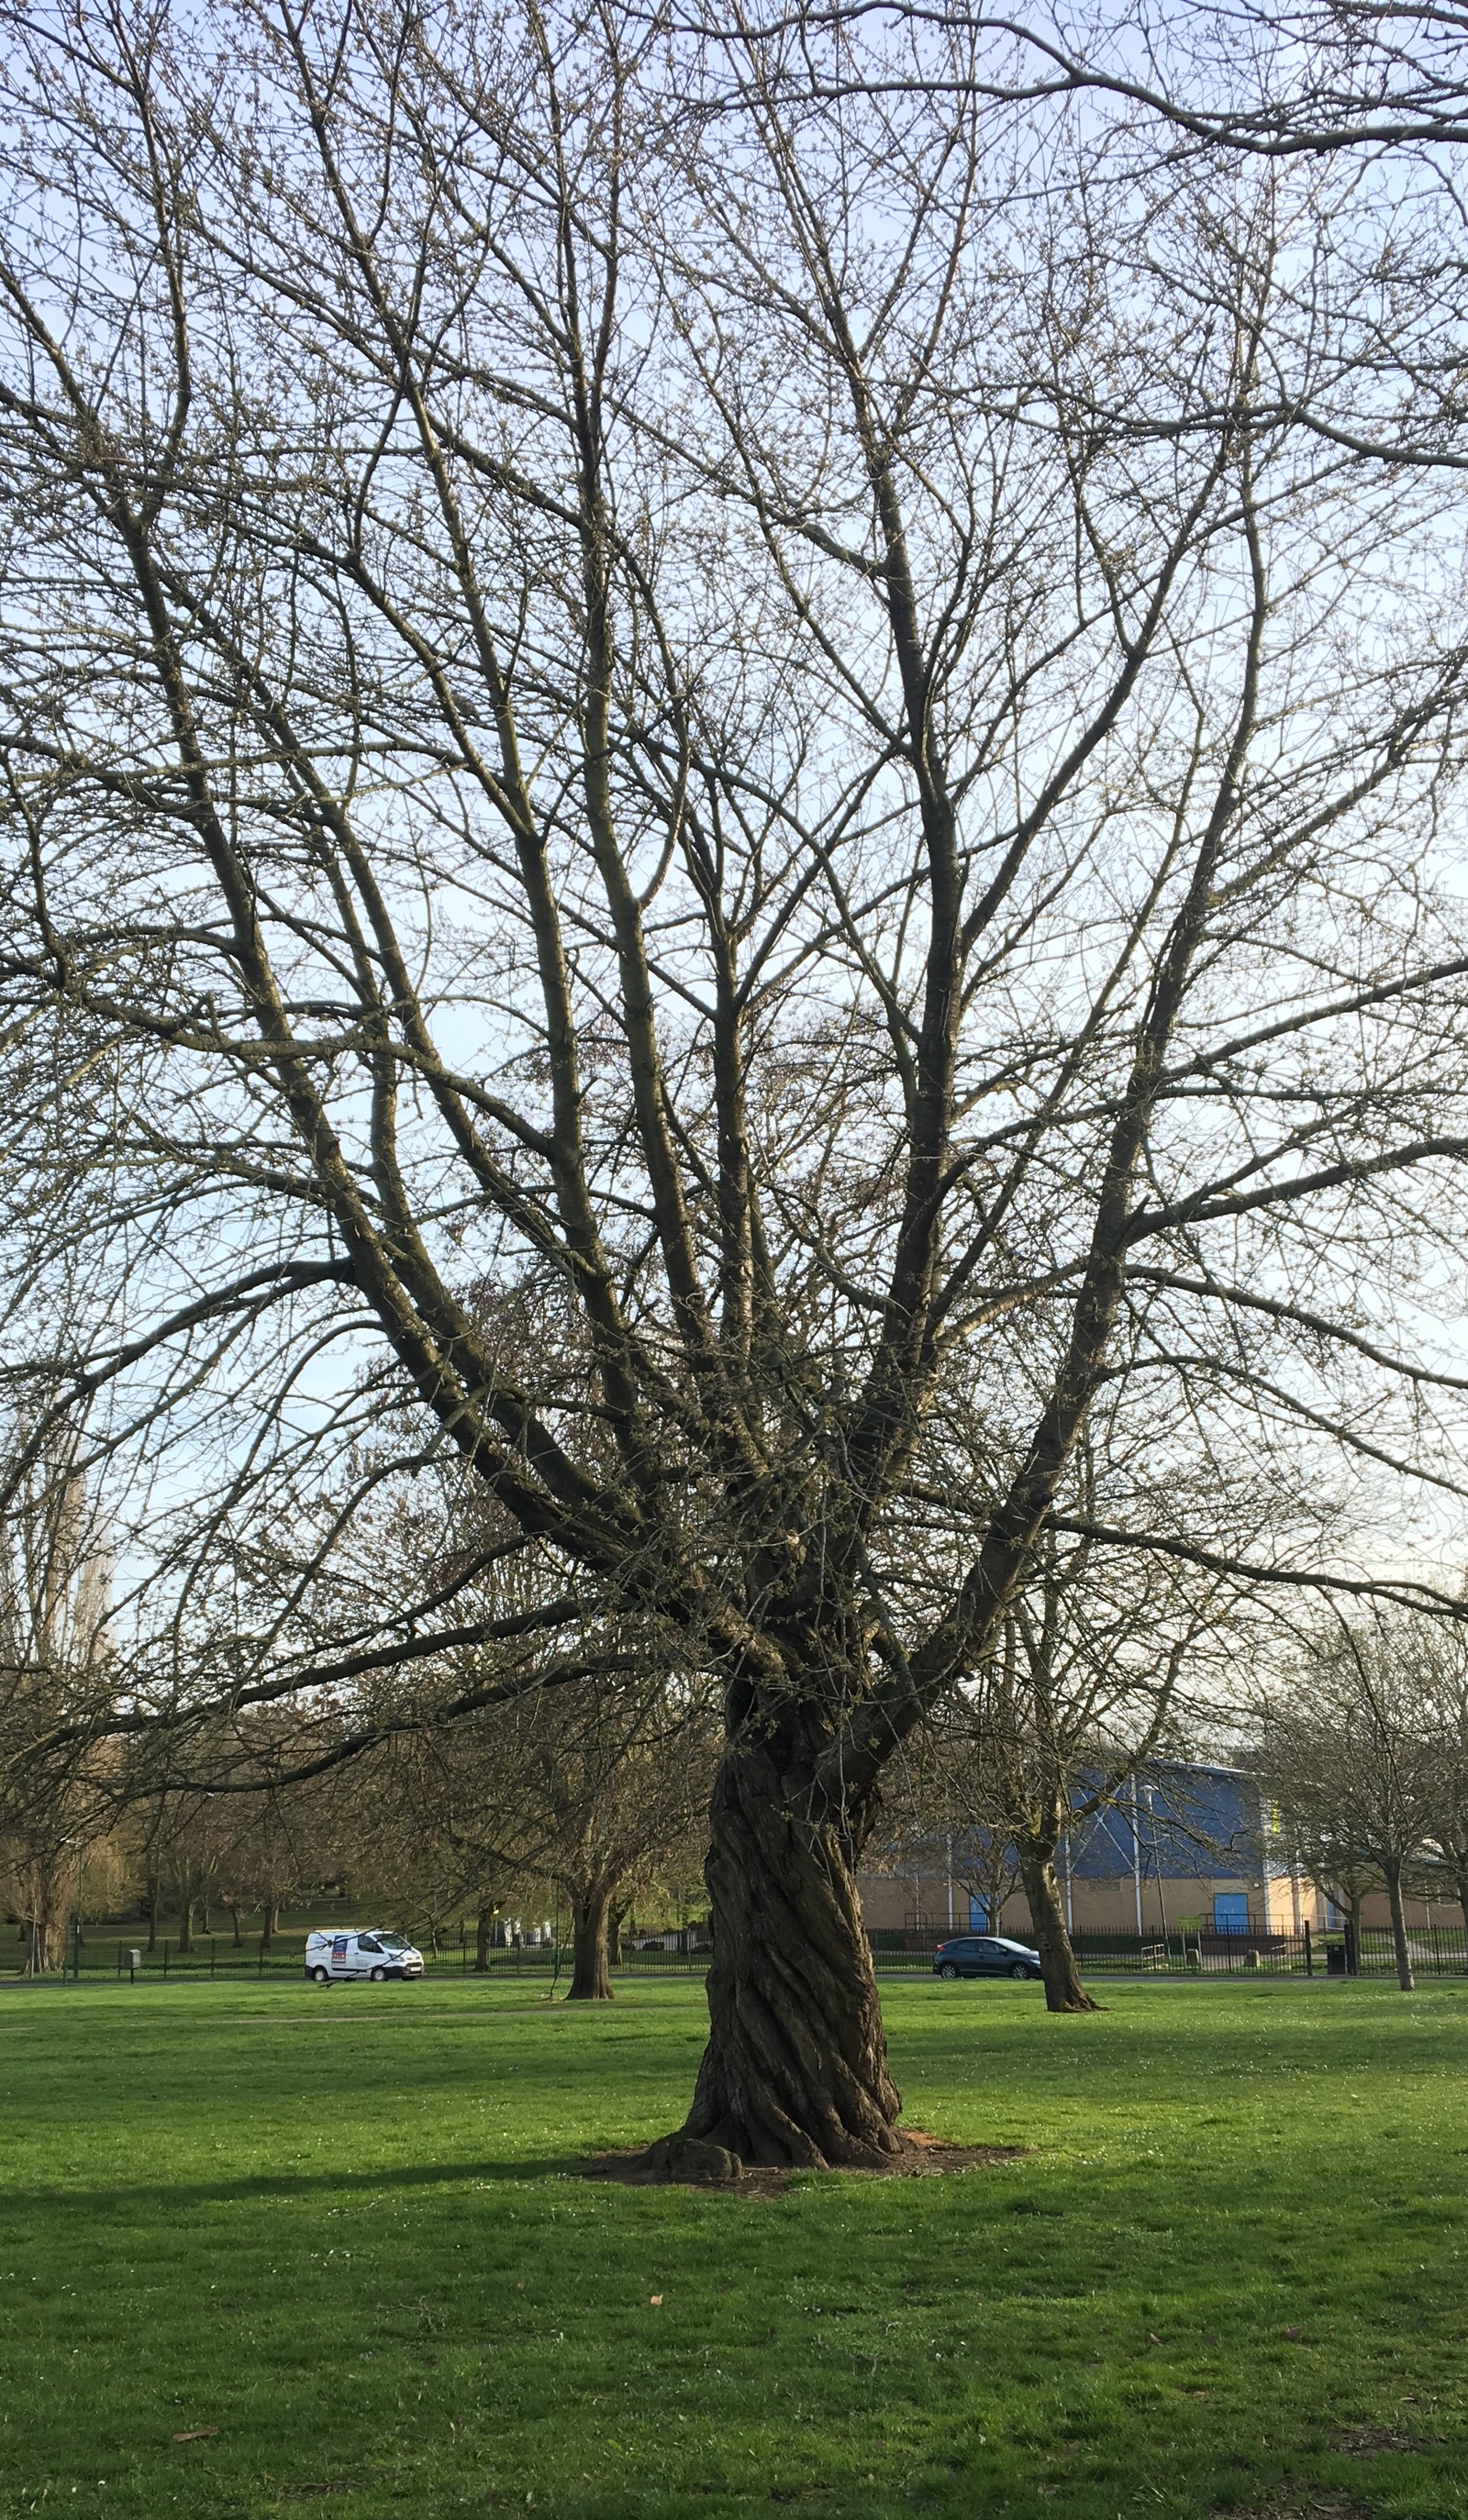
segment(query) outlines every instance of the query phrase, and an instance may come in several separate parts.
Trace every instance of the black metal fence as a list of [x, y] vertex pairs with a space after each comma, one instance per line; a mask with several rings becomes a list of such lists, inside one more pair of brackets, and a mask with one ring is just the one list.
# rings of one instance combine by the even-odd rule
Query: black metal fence
[[[191, 1948], [181, 1952], [175, 1938], [159, 1936], [154, 1946], [96, 1929], [69, 1937], [62, 1967], [47, 1974], [55, 1981], [173, 1982], [304, 1979], [304, 1934], [278, 1934], [268, 1947], [256, 1936], [236, 1944], [232, 1936], [195, 1936]], [[481, 1971], [475, 1929], [454, 1927], [439, 1935], [437, 1950], [427, 1936], [422, 1944], [428, 1975], [482, 1974], [492, 1979], [532, 1979], [556, 1982], [571, 1975], [573, 1955], [568, 1942], [490, 1947]], [[666, 1944], [625, 1947], [615, 1970], [619, 1976], [705, 1976], [710, 1948], [692, 1949], [681, 1935]], [[24, 1947], [22, 1932], [13, 1926], [0, 1939], [0, 1977], [24, 1973]]]
[[[1177, 1931], [1169, 1934], [1075, 1933], [1073, 1941], [1079, 1969], [1085, 1977], [1250, 1978], [1262, 1976], [1395, 1978], [1397, 1963], [1392, 1936], [1387, 1929], [1365, 1928], [1355, 1937], [1349, 1927], [1328, 1933]], [[72, 1981], [302, 1980], [304, 1967], [304, 1935], [279, 1935], [268, 1948], [260, 1938], [196, 1937], [192, 1950], [180, 1952], [175, 1940], [161, 1937], [154, 1947], [94, 1933], [69, 1939], [63, 1970], [52, 1974]], [[552, 1942], [492, 1948], [481, 1958], [472, 1927], [440, 1935], [438, 1950], [423, 1945], [429, 1974], [558, 1983], [572, 1972], [571, 1947]], [[618, 1978], [703, 1978], [711, 1953], [681, 1934], [660, 1944], [625, 1945], [613, 1969]], [[1468, 1934], [1462, 1926], [1410, 1926], [1406, 1938], [1414, 1975], [1424, 1979], [1468, 1976]], [[874, 1933], [872, 1957], [878, 1976], [928, 1975], [943, 1932]], [[0, 1941], [0, 1975], [20, 1975], [25, 1961], [22, 1937], [14, 1927]]]
[[[1192, 1929], [1147, 1935], [1077, 1931], [1071, 1938], [1081, 1976], [1165, 1976], [1194, 1978], [1274, 1976], [1396, 1977], [1395, 1944], [1390, 1929], [1362, 1928], [1357, 1936], [1348, 1924], [1341, 1929], [1317, 1934], [1307, 1927], [1299, 1934], [1251, 1929], [1236, 1933]], [[1406, 1940], [1414, 1975], [1421, 1978], [1468, 1976], [1468, 1933], [1462, 1926], [1409, 1926]], [[896, 1932], [875, 1936], [878, 1973], [931, 1968], [933, 1956], [947, 1934]]]

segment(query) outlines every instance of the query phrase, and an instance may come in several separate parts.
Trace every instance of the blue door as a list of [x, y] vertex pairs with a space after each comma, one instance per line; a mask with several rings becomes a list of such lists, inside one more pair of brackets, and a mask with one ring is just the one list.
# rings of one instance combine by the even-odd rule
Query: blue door
[[1221, 1934], [1246, 1934], [1249, 1929], [1248, 1899], [1245, 1892], [1230, 1892], [1214, 1894], [1214, 1930]]

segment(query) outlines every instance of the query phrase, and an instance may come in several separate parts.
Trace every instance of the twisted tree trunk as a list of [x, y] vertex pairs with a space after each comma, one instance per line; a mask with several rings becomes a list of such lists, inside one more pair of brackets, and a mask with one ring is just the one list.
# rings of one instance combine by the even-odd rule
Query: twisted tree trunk
[[878, 1994], [852, 1869], [856, 1850], [845, 1834], [804, 1815], [800, 1771], [783, 1773], [771, 1745], [727, 1750], [713, 1789], [706, 1876], [713, 1909], [713, 1955], [708, 1982], [710, 2033], [690, 2115], [680, 2135], [654, 2148], [655, 2166], [717, 2176], [721, 2165], [889, 2168], [906, 2148], [896, 2130], [901, 2098], [889, 2074]]
[[1066, 1924], [1060, 1888], [1054, 1867], [1055, 1842], [1041, 1839], [1020, 1839], [1016, 1848], [1040, 1961], [1048, 2011], [1070, 2013], [1093, 2012], [1102, 2009], [1080, 1983]]

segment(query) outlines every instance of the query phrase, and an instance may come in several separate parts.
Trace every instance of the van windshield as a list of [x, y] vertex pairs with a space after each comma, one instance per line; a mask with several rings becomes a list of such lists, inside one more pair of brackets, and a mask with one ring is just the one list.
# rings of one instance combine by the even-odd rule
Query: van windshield
[[385, 1933], [380, 1936], [381, 1945], [385, 1951], [399, 1952], [411, 1948], [406, 1938], [398, 1934]]

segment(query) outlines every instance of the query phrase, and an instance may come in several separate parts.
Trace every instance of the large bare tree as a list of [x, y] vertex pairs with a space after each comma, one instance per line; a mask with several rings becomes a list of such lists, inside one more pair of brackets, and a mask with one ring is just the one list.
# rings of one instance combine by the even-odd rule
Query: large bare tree
[[[1301, 1511], [1257, 1578], [1316, 1580], [1306, 1525], [1318, 1477], [1460, 1481], [1455, 1384], [1408, 1299], [1425, 1258], [1461, 1231], [1465, 939], [1438, 861], [1453, 820], [1464, 656], [1457, 588], [1441, 558], [1454, 476], [1387, 469], [1307, 425], [1321, 374], [1382, 376], [1381, 339], [1334, 284], [1406, 215], [1393, 188], [1325, 163], [1180, 157], [1147, 109], [1032, 95], [1002, 32], [837, 22], [695, 37], [641, 15], [248, 5], [183, 13], [113, 0], [81, 21], [37, 14], [7, 39], [0, 402], [12, 519], [0, 586], [6, 821], [10, 1319], [21, 1357], [86, 1408], [129, 1565], [129, 1728], [172, 1727], [480, 1655], [463, 1703], [586, 1675], [617, 1650], [715, 1676], [725, 1710], [708, 1869], [715, 1922], [709, 2045], [676, 2164], [890, 2162], [902, 2145], [853, 1877], [889, 1759], [1002, 1630], [1047, 1526], [1234, 1566], [1217, 1517], [1088, 1521], [1072, 1465], [1096, 1395], [1119, 1384], [1199, 1495], [1241, 1409], [1287, 1462]], [[454, 1460], [487, 1499], [489, 1540], [412, 1601], [372, 1595], [353, 1538], [389, 1478]], [[964, 1486], [950, 1426], [986, 1421], [992, 1486]]]

